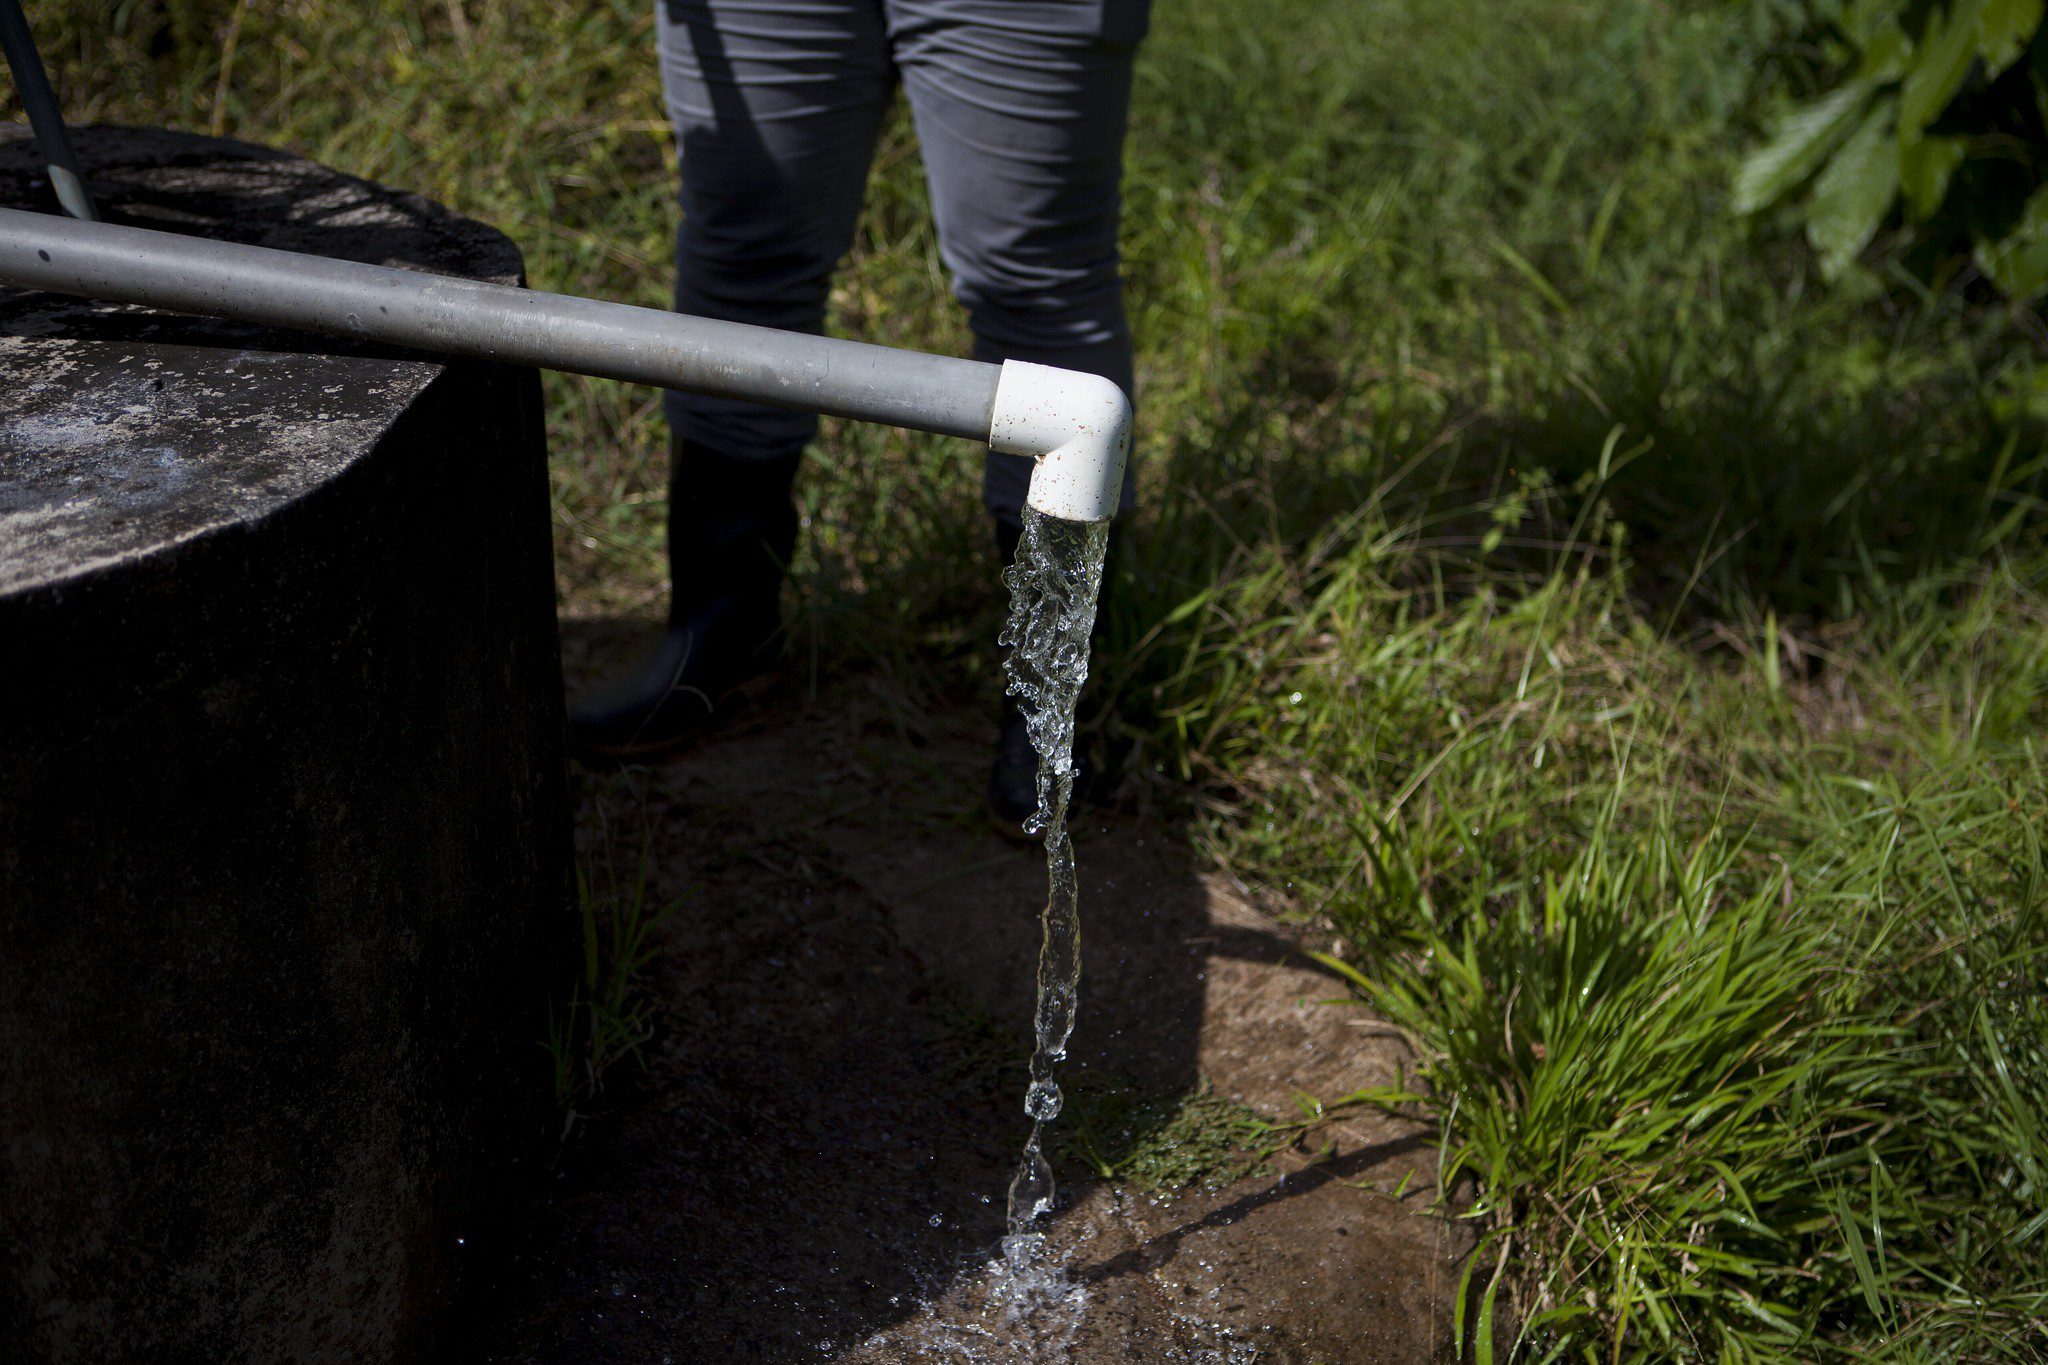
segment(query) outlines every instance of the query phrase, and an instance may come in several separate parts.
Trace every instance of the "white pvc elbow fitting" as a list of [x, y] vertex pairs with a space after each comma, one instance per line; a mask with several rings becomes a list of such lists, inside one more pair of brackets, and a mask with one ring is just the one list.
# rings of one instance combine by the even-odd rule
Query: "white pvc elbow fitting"
[[1132, 406], [1114, 381], [1091, 374], [1012, 360], [1002, 364], [992, 415], [989, 444], [997, 452], [1034, 457], [1036, 464], [1030, 480], [1026, 502], [1042, 515], [1078, 522], [1106, 521], [1118, 511], [1131, 434]]

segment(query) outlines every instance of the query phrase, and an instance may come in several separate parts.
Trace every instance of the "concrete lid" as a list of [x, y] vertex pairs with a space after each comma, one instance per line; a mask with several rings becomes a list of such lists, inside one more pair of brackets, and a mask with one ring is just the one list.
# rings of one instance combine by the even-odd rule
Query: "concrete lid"
[[[261, 519], [331, 479], [373, 445], [441, 369], [438, 364], [324, 338], [0, 288], [0, 597], [45, 589], [114, 569], [192, 538]], [[523, 276], [519, 250], [501, 234], [424, 200], [251, 144], [158, 130], [84, 127], [72, 134], [103, 215], [114, 221], [334, 257], [511, 283]], [[39, 159], [25, 129], [0, 125], [0, 204], [55, 211]]]

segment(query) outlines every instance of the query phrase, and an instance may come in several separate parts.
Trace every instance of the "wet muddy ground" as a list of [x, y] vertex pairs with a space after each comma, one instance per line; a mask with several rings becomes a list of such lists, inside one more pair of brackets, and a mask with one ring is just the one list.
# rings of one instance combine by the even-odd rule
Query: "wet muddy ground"
[[[1435, 1153], [1421, 1129], [1377, 1112], [1346, 1111], [1226, 1185], [1164, 1194], [1090, 1177], [1089, 1150], [1112, 1159], [1157, 1139], [1174, 1098], [1204, 1088], [1275, 1119], [1297, 1118], [1296, 1092], [1327, 1098], [1397, 1079], [1404, 1044], [1361, 1010], [1324, 1004], [1342, 989], [1294, 951], [1295, 937], [1195, 863], [1177, 831], [1156, 821], [1083, 810], [1076, 822], [1085, 939], [1080, 1017], [1066, 1078], [1074, 1095], [1054, 1157], [1063, 1188], [1049, 1231], [1066, 1279], [1040, 1315], [1019, 1324], [991, 1305], [988, 1266], [1003, 1226], [1003, 1192], [1028, 1126], [1021, 1104], [1044, 864], [990, 832], [979, 811], [990, 724], [976, 711], [929, 713], [875, 675], [840, 681], [822, 696], [774, 695], [731, 728], [663, 765], [576, 778], [584, 860], [630, 881], [644, 847], [653, 900], [678, 903], [647, 979], [659, 1029], [638, 1078], [612, 1085], [572, 1139], [484, 1312], [482, 1359], [535, 1362], [1060, 1361], [1374, 1362], [1446, 1359], [1461, 1227], [1431, 1214]], [[571, 681], [617, 647], [605, 630], [567, 624]]]

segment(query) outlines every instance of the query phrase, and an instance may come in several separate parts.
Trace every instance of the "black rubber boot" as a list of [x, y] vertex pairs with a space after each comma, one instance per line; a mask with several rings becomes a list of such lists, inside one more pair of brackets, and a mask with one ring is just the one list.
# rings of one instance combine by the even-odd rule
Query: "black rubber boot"
[[[1001, 708], [996, 749], [987, 791], [987, 811], [992, 825], [1007, 838], [1021, 842], [1031, 841], [1036, 837], [1027, 832], [1024, 824], [1037, 809], [1036, 779], [1038, 764], [1036, 752], [1031, 745], [1026, 718], [1014, 699], [1005, 693]], [[1014, 564], [1021, 536], [1021, 526], [999, 519], [995, 523], [996, 543], [1002, 566], [1007, 569]]]
[[673, 441], [668, 539], [671, 574], [671, 618], [661, 638], [640, 663], [607, 681], [570, 712], [571, 749], [584, 761], [613, 762], [650, 757], [669, 750], [731, 709], [742, 688], [773, 669], [780, 640], [779, 589], [797, 537], [798, 517], [789, 497], [799, 455], [767, 460], [734, 458], [697, 444]]

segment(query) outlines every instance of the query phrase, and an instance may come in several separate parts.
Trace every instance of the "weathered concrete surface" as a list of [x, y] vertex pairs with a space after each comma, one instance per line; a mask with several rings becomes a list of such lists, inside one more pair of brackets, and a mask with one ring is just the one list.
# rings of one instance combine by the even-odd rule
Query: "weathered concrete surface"
[[[444, 369], [435, 363], [393, 363], [386, 351], [233, 323], [195, 321], [138, 309], [0, 289], [0, 361], [10, 379], [0, 403], [10, 454], [0, 485], [0, 591], [57, 583], [213, 530], [250, 522], [324, 485], [353, 462]], [[80, 154], [105, 215], [117, 222], [344, 259], [514, 283], [523, 275], [519, 252], [504, 236], [432, 204], [266, 148], [158, 130], [79, 129]], [[56, 210], [27, 130], [0, 124], [0, 205]], [[165, 392], [172, 373], [186, 377], [179, 390]]]
[[[549, 981], [568, 962], [559, 683], [540, 407], [532, 373], [384, 355], [317, 339], [0, 290], [0, 638], [7, 640], [0, 752], [0, 1331], [10, 1360], [398, 1360], [440, 1352], [469, 1244], [491, 1223], [549, 1100], [542, 1047]], [[241, 143], [86, 127], [76, 137], [93, 191], [109, 217], [269, 245], [507, 281], [521, 272], [510, 242], [429, 204]], [[0, 203], [41, 205], [33, 150], [0, 136]]]

